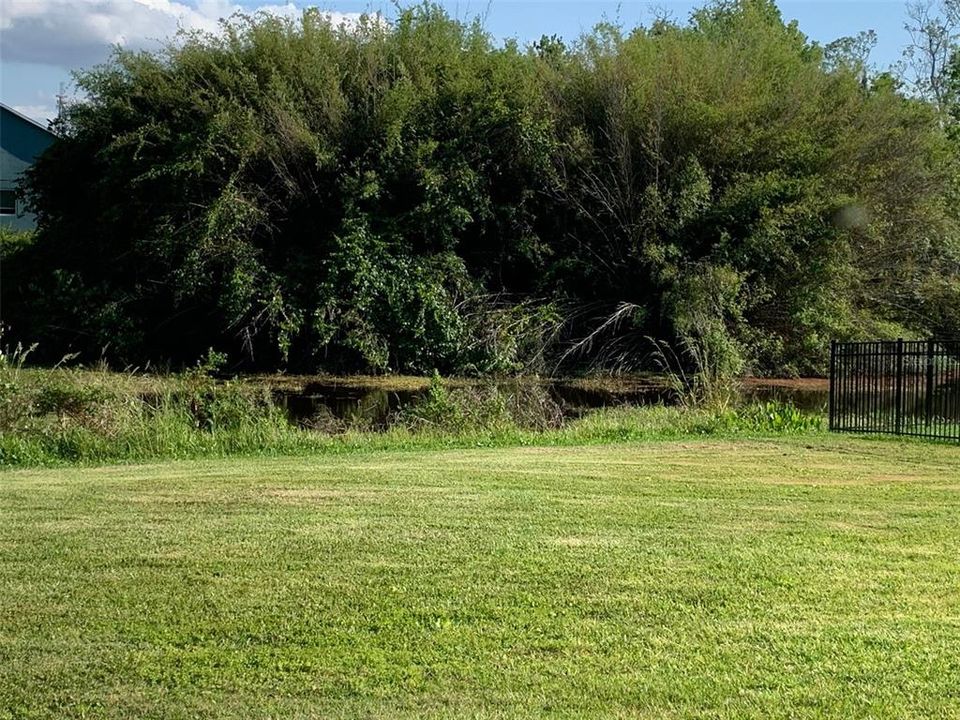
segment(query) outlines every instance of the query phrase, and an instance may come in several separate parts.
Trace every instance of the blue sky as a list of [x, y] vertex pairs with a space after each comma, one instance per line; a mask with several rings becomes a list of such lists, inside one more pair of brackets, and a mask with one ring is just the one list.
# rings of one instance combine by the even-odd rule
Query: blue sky
[[[41, 121], [54, 114], [55, 98], [61, 83], [69, 84], [71, 70], [96, 64], [108, 56], [110, 45], [115, 42], [134, 47], [147, 47], [180, 26], [215, 28], [216, 19], [239, 9], [295, 14], [300, 8], [315, 5], [338, 16], [377, 11], [389, 17], [396, 13], [394, 2], [354, 0], [155, 0], [0, 0], [0, 100]], [[657, 7], [683, 21], [700, 2], [541, 0], [443, 0], [443, 4], [451, 14], [464, 20], [480, 15], [491, 33], [499, 39], [514, 37], [526, 44], [546, 33], [572, 39], [601, 20], [618, 21], [628, 28], [649, 21]], [[814, 40], [824, 42], [872, 28], [879, 40], [871, 59], [876, 67], [885, 68], [898, 60], [908, 39], [904, 29], [906, 0], [850, 0], [835, 2], [804, 0], [778, 3], [786, 20], [798, 19], [801, 30]]]

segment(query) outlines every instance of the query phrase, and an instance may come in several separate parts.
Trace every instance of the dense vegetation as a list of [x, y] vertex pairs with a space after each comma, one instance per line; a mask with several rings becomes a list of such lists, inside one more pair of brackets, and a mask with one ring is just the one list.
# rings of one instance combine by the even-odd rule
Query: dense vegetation
[[211, 345], [247, 367], [311, 370], [487, 373], [591, 365], [634, 368], [646, 361], [652, 336], [698, 348], [699, 358], [727, 371], [808, 372], [822, 370], [830, 337], [960, 332], [960, 251], [956, 93], [943, 92], [934, 103], [888, 74], [870, 74], [852, 39], [820, 48], [765, 0], [708, 4], [683, 24], [661, 21], [629, 31], [604, 25], [570, 45], [548, 37], [528, 48], [495, 44], [479, 24], [461, 24], [429, 4], [406, 10], [392, 23], [373, 18], [339, 29], [310, 9], [297, 22], [268, 16], [233, 18], [218, 35], [184, 34], [158, 54], [118, 51], [109, 64], [78, 74], [89, 100], [72, 106], [61, 123], [63, 135], [32, 171], [28, 189], [40, 219], [33, 243], [3, 246], [3, 314], [15, 335], [55, 360], [68, 351], [121, 364], [191, 363]]
[[678, 402], [676, 406], [571, 408], [535, 379], [521, 378], [501, 383], [488, 380], [450, 384], [436, 375], [392, 408], [384, 393], [382, 412], [366, 412], [357, 404], [356, 413], [338, 414], [332, 406], [321, 406], [302, 414], [292, 413], [282, 392], [257, 378], [217, 380], [215, 357], [181, 374], [154, 375], [112, 372], [105, 368], [28, 368], [0, 357], [0, 469], [14, 467], [256, 455], [337, 454], [375, 449], [392, 450], [411, 448], [591, 444], [633, 440], [705, 436], [769, 436], [798, 433], [814, 437], [824, 428], [823, 413], [802, 411], [778, 398], [760, 402], [742, 396], [731, 402]]

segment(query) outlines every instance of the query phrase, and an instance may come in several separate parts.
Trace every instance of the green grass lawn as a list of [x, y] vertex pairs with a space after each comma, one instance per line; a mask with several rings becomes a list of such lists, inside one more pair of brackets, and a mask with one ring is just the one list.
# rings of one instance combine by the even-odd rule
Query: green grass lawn
[[818, 436], [776, 440], [654, 442], [603, 446], [364, 453], [339, 457], [203, 461], [99, 468], [13, 471], [0, 474], [0, 717], [412, 717], [569, 716], [749, 718], [790, 717], [960, 717], [960, 448], [937, 444]]

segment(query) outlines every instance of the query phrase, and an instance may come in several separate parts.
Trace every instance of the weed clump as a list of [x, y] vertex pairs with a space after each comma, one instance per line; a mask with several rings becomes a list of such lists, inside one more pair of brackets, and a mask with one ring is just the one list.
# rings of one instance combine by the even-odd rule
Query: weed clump
[[489, 432], [523, 430], [540, 432], [561, 427], [565, 424], [564, 408], [537, 379], [515, 379], [507, 383], [490, 382], [449, 389], [439, 374], [434, 372], [428, 389], [423, 399], [398, 412], [395, 423], [414, 431], [455, 434], [483, 431]]

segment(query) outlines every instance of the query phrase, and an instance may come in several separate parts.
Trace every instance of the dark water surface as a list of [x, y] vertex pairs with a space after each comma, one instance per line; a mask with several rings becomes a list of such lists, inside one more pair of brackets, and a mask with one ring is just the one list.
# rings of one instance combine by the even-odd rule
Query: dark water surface
[[[388, 427], [395, 414], [424, 400], [429, 390], [425, 387], [376, 387], [368, 383], [350, 384], [349, 380], [333, 382], [323, 379], [292, 386], [275, 388], [273, 392], [276, 402], [286, 410], [291, 422], [307, 426], [328, 420], [363, 424], [383, 428]], [[607, 407], [670, 404], [675, 402], [675, 394], [661, 382], [649, 381], [609, 382], [582, 380], [564, 380], [522, 381], [526, 383], [536, 382], [559, 407], [566, 417], [578, 417], [590, 410]], [[800, 409], [821, 412], [827, 407], [828, 391], [823, 381], [781, 381], [752, 381], [744, 385], [743, 396], [750, 402], [782, 401], [791, 403]], [[491, 383], [508, 395], [518, 386], [514, 379]], [[451, 391], [458, 386], [455, 381], [450, 385]], [[490, 383], [480, 385], [489, 387]]]

